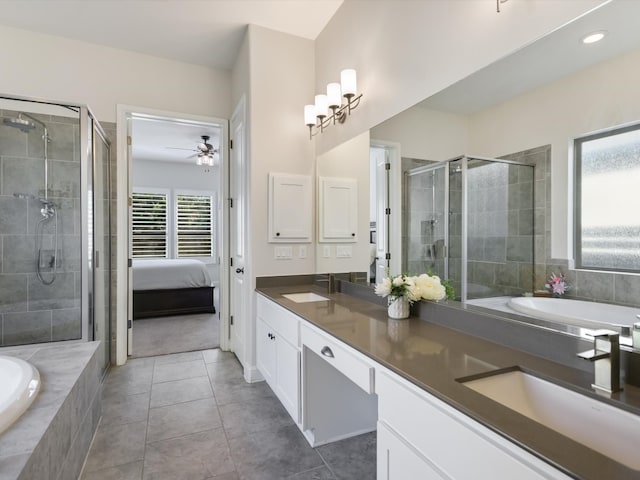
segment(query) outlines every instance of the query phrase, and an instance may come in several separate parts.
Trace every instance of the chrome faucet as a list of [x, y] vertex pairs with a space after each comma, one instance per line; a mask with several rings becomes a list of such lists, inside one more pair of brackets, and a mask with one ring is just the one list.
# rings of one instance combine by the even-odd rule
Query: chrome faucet
[[597, 330], [593, 332], [594, 340], [594, 349], [577, 354], [579, 357], [590, 361], [594, 363], [595, 379], [592, 388], [609, 393], [613, 393], [622, 390], [620, 383], [620, 357], [619, 334], [616, 332], [608, 330]]

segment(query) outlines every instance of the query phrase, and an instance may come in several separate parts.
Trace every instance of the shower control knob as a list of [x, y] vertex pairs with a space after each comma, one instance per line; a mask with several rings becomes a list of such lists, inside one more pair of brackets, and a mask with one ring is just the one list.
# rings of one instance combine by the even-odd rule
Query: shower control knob
[[235, 272], [238, 274], [242, 274], [244, 273], [244, 269], [243, 267], [241, 268], [236, 268]]

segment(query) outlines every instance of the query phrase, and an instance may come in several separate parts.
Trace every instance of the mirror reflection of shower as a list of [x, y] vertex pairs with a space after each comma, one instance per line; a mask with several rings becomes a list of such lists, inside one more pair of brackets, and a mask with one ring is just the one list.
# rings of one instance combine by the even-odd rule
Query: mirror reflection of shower
[[[58, 238], [58, 210], [55, 204], [49, 200], [49, 184], [48, 175], [49, 171], [48, 152], [48, 145], [51, 141], [46, 124], [34, 117], [24, 112], [19, 112], [17, 117], [3, 119], [4, 124], [17, 129], [26, 134], [37, 129], [38, 125], [42, 128], [44, 174], [44, 196], [40, 197], [27, 193], [14, 193], [15, 197], [26, 200], [36, 200], [40, 202], [40, 213], [42, 217], [37, 223], [36, 228], [35, 256], [37, 277], [44, 285], [50, 285], [56, 280], [59, 253]], [[53, 250], [45, 250], [43, 246], [44, 228], [52, 220], [54, 225], [54, 245]]]

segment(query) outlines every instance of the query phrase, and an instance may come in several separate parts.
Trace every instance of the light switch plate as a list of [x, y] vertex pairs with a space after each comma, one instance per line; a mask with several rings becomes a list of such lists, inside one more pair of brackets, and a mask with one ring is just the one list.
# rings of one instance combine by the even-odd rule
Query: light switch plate
[[279, 246], [274, 248], [275, 255], [275, 259], [279, 260], [283, 260], [292, 259], [293, 257], [293, 248], [290, 246]]
[[329, 245], [325, 245], [324, 247], [323, 245], [323, 257], [326, 258], [330, 258], [331, 256], [331, 248]]
[[352, 256], [352, 247], [348, 245], [340, 245], [336, 246], [336, 257], [339, 258], [351, 258]]
[[307, 257], [307, 249], [305, 245], [300, 245], [298, 251], [298, 257], [301, 259], [303, 259]]

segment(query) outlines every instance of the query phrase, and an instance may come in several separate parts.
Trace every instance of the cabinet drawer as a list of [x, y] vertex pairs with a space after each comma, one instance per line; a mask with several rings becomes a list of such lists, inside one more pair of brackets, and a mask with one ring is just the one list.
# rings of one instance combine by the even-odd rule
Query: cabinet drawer
[[300, 347], [299, 336], [299, 328], [300, 318], [288, 310], [267, 299], [261, 295], [257, 293], [257, 315], [283, 338], [296, 347]]
[[330, 336], [313, 329], [306, 325], [302, 325], [301, 330], [301, 344], [315, 353], [343, 374], [368, 394], [374, 393], [374, 369], [361, 355]]
[[379, 421], [390, 427], [441, 472], [450, 478], [459, 479], [496, 478], [496, 472], [500, 472], [501, 478], [516, 478], [520, 480], [559, 479], [569, 479], [566, 475], [438, 399], [398, 376], [385, 370], [377, 372], [376, 389], [379, 404]]

